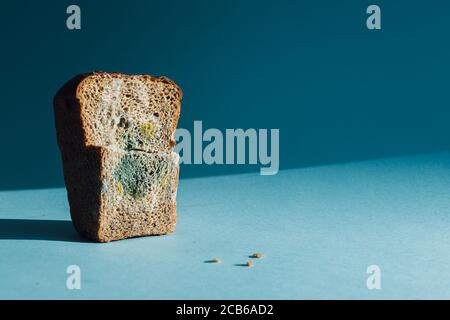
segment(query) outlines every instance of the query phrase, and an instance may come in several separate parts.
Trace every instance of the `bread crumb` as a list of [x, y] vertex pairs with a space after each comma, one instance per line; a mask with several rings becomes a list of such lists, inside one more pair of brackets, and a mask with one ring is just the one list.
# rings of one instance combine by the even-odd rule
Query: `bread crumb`
[[250, 268], [253, 267], [253, 261], [249, 260], [246, 262], [246, 266]]
[[259, 259], [263, 258], [263, 254], [258, 252], [257, 253], [253, 253], [251, 256], [251, 258]]

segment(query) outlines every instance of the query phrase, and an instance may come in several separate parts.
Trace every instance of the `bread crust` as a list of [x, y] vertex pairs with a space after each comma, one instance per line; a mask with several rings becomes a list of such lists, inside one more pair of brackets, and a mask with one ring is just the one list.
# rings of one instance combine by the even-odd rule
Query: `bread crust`
[[[148, 75], [131, 76], [119, 73], [94, 72], [77, 75], [60, 88], [56, 94], [53, 102], [58, 145], [61, 151], [64, 175], [70, 208], [71, 217], [76, 230], [83, 236], [97, 242], [107, 242], [137, 236], [167, 234], [174, 231], [176, 223], [176, 199], [159, 204], [155, 210], [158, 214], [155, 219], [148, 216], [144, 222], [139, 220], [141, 216], [121, 218], [113, 213], [104, 192], [104, 182], [107, 176], [112, 174], [110, 169], [105, 165], [121, 155], [122, 150], [114, 150], [105, 146], [91, 144], [93, 140], [87, 129], [83, 107], [83, 98], [80, 93], [80, 89], [88, 78], [95, 76], [105, 76], [120, 79], [128, 79], [132, 77], [167, 84], [178, 92], [178, 101], [174, 104], [177, 106], [173, 111], [169, 148], [164, 152], [171, 152], [176, 143], [173, 137], [176, 129], [180, 113], [181, 98], [183, 94], [180, 88], [171, 80], [166, 77], [155, 77]], [[178, 185], [179, 167], [175, 167], [176, 174], [171, 175], [170, 185], [176, 189]], [[133, 201], [130, 197], [128, 208], [133, 208]], [[116, 223], [124, 223], [123, 227], [116, 228]], [[111, 217], [115, 217], [121, 221], [111, 221]], [[142, 157], [148, 157], [144, 153]]]

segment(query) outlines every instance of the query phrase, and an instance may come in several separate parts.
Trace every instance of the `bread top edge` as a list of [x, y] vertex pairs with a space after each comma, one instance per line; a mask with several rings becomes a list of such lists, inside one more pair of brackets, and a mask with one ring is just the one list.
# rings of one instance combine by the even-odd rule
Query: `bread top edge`
[[144, 78], [148, 78], [153, 81], [157, 81], [171, 85], [175, 87], [179, 93], [180, 99], [181, 100], [183, 96], [183, 92], [181, 88], [172, 80], [165, 76], [161, 76], [157, 77], [149, 74], [144, 74], [132, 75], [121, 73], [115, 72], [111, 72], [96, 71], [92, 72], [88, 72], [79, 74], [74, 77], [65, 83], [57, 92], [54, 98], [54, 101], [59, 98], [64, 97], [65, 99], [70, 98], [76, 99], [77, 89], [83, 80], [91, 76], [100, 74], [108, 75], [114, 78], [140, 77]]
[[181, 89], [174, 81], [169, 78], [165, 76], [158, 76], [160, 77], [153, 76], [149, 74], [138, 74], [134, 75], [114, 72], [95, 71], [95, 72], [86, 73], [78, 75], [82, 77], [82, 78], [78, 85], [80, 85], [83, 80], [91, 76], [98, 75], [105, 75], [109, 76], [113, 78], [142, 78], [146, 79], [147, 78], [153, 81], [159, 82], [163, 83], [168, 84], [176, 88], [179, 94], [181, 100], [183, 96], [183, 93]]

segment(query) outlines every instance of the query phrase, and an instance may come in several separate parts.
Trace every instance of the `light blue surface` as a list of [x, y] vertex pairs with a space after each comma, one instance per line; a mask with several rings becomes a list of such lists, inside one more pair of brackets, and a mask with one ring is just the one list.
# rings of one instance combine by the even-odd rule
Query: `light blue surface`
[[[179, 223], [175, 233], [168, 236], [133, 239], [105, 244], [80, 242], [69, 222], [68, 206], [64, 189], [56, 189], [0, 192], [0, 298], [51, 298], [74, 299], [82, 298], [217, 299], [231, 299], [374, 298], [450, 298], [450, 154], [441, 153], [400, 158], [282, 171], [276, 176], [261, 176], [253, 174], [181, 180], [179, 190]], [[366, 267], [373, 264], [380, 266], [382, 273], [382, 289], [374, 292], [366, 288]], [[66, 289], [66, 267], [72, 264], [80, 265], [82, 273], [82, 287], [79, 291]], [[254, 250], [265, 254], [265, 259], [257, 261], [252, 269], [240, 266]], [[218, 256], [224, 261], [220, 264], [208, 264], [203, 261]], [[31, 219], [28, 222], [7, 219]]]

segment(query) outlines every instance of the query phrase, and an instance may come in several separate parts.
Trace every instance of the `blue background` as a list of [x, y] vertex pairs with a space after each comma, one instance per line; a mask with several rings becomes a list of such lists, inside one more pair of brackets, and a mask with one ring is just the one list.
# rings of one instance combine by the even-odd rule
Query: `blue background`
[[[63, 186], [61, 162], [56, 143], [52, 106], [52, 97], [59, 87], [74, 75], [86, 71], [97, 70], [167, 75], [182, 87], [184, 96], [179, 127], [191, 129], [194, 120], [203, 120], [203, 128], [280, 128], [280, 168], [297, 167], [448, 149], [449, 126], [448, 59], [450, 55], [448, 15], [449, 1], [434, 1], [430, 4], [415, 0], [375, 1], [382, 8], [382, 31], [368, 31], [365, 25], [368, 1], [267, 1], [263, 0], [167, 1], [76, 1], [82, 12], [82, 31], [69, 31], [66, 27], [66, 9], [73, 1], [19, 1], [2, 3], [0, 32], [3, 43], [0, 58], [3, 75], [1, 79], [1, 126], [0, 189], [13, 189]], [[258, 166], [191, 166], [182, 167], [182, 177], [188, 177], [260, 170]]]

